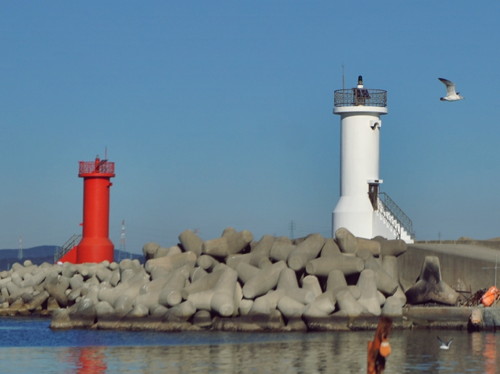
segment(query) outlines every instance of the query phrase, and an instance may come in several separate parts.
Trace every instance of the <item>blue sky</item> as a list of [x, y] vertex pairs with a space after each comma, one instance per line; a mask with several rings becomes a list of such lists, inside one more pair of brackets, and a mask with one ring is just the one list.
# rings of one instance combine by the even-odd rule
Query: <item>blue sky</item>
[[[342, 87], [342, 69], [347, 87], [355, 86], [358, 74], [363, 74], [366, 88], [388, 89], [389, 114], [385, 116], [381, 136], [381, 166], [382, 190], [390, 195], [413, 221], [417, 239], [455, 239], [462, 236], [484, 239], [500, 236], [500, 163], [497, 90], [500, 85], [500, 30], [498, 26], [499, 2], [485, 0], [480, 6], [464, 1], [361, 1], [353, 2], [276, 0], [238, 1], [97, 1], [1, 2], [0, 7], [1, 30], [0, 139], [0, 248], [17, 248], [20, 236], [25, 247], [47, 244], [61, 245], [74, 233], [81, 233], [83, 181], [78, 176], [78, 160], [91, 161], [98, 154], [117, 164], [111, 192], [110, 238], [119, 247], [121, 220], [126, 222], [126, 248], [137, 253], [148, 240], [167, 246], [176, 245], [179, 232], [195, 228], [203, 239], [218, 237], [226, 226], [250, 230], [257, 239], [266, 234], [290, 236], [292, 220], [294, 237], [316, 232], [328, 236], [331, 232], [331, 213], [339, 197], [339, 117], [332, 114], [333, 91]], [[454, 103], [439, 102], [445, 90], [438, 76], [455, 81], [465, 100]]]

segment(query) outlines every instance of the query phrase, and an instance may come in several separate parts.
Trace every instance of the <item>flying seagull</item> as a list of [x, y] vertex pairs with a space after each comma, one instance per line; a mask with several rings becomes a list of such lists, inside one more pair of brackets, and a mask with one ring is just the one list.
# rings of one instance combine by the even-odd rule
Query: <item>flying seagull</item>
[[440, 98], [441, 101], [457, 101], [463, 99], [459, 92], [456, 92], [456, 87], [454, 83], [449, 80], [442, 78], [438, 78], [441, 82], [445, 84], [447, 92], [446, 96]]
[[437, 338], [440, 343], [440, 349], [447, 350], [449, 349], [451, 344], [453, 340], [453, 338], [446, 342], [442, 340], [438, 335]]

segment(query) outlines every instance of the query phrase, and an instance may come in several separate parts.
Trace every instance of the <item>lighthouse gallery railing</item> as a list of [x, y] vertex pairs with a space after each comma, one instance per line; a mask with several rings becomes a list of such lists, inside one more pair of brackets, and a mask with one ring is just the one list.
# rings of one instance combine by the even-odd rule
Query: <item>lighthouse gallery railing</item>
[[379, 89], [351, 88], [353, 89], [342, 89], [334, 91], [334, 106], [338, 107], [363, 105], [368, 106], [383, 107], [387, 107], [387, 91]]
[[79, 174], [99, 173], [110, 174], [114, 174], [115, 168], [115, 162], [110, 162], [106, 160], [102, 160], [96, 159], [96, 161], [79, 161]]

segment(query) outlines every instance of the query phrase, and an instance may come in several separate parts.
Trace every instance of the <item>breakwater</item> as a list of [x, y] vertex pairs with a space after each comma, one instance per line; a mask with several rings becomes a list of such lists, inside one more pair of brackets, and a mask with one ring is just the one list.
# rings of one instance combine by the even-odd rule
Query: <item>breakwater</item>
[[[227, 228], [218, 239], [202, 240], [193, 231], [187, 230], [180, 234], [178, 245], [166, 248], [156, 243], [146, 243], [143, 248], [144, 265], [137, 260], [94, 264], [44, 264], [37, 266], [26, 261], [22, 264], [14, 264], [11, 270], [0, 273], [0, 315], [51, 315], [53, 328], [151, 329], [165, 331], [211, 329], [234, 331], [257, 331], [264, 330], [283, 331], [338, 330], [375, 327], [379, 316], [388, 316], [401, 325], [413, 323], [410, 317], [418, 309], [408, 309], [410, 305], [431, 302], [452, 306], [456, 304], [459, 295], [441, 279], [439, 261], [430, 255], [421, 265], [421, 274], [414, 284], [404, 290], [399, 282], [398, 256], [404, 255], [406, 247], [405, 241], [380, 238], [369, 239], [357, 238], [345, 229], [338, 229], [334, 238], [325, 238], [317, 233], [295, 240], [267, 235], [255, 241], [251, 232]], [[463, 325], [471, 311], [461, 309], [459, 323]]]

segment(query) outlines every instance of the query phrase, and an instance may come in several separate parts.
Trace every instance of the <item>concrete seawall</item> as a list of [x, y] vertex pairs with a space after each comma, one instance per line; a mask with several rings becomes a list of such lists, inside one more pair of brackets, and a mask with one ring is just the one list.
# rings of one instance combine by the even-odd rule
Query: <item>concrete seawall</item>
[[[496, 263], [500, 268], [500, 241], [476, 241], [463, 239], [465, 240], [438, 242], [419, 242], [408, 245], [405, 255], [398, 258], [398, 266], [403, 276], [401, 282], [408, 284], [414, 281], [418, 275], [419, 269], [414, 264], [421, 263], [426, 256], [437, 256], [441, 262], [442, 275], [454, 289], [465, 294], [473, 293], [480, 289], [488, 288], [495, 284], [495, 269]], [[500, 284], [497, 278], [496, 285]], [[497, 275], [500, 276], [499, 271]]]
[[[402, 241], [377, 238], [370, 240], [355, 237], [345, 229], [339, 229], [334, 239], [315, 234], [294, 240], [266, 235], [256, 241], [250, 232], [227, 228], [218, 239], [203, 240], [189, 229], [180, 234], [178, 244], [167, 248], [155, 243], [144, 244], [144, 265], [136, 260], [95, 264], [44, 264], [36, 266], [27, 261], [22, 264], [14, 264], [11, 270], [0, 273], [0, 315], [32, 315], [51, 316], [53, 328], [150, 329], [161, 331], [183, 330], [284, 331], [375, 329], [380, 315], [393, 319], [395, 327], [445, 327], [464, 328], [469, 325], [469, 317], [478, 306], [460, 307], [465, 296], [455, 287], [454, 271], [449, 271], [446, 256], [455, 256], [407, 245]], [[498, 308], [481, 309], [481, 328], [496, 327], [496, 318], [490, 312]], [[483, 285], [464, 270], [461, 281], [470, 288]], [[459, 268], [458, 261], [452, 265]]]

